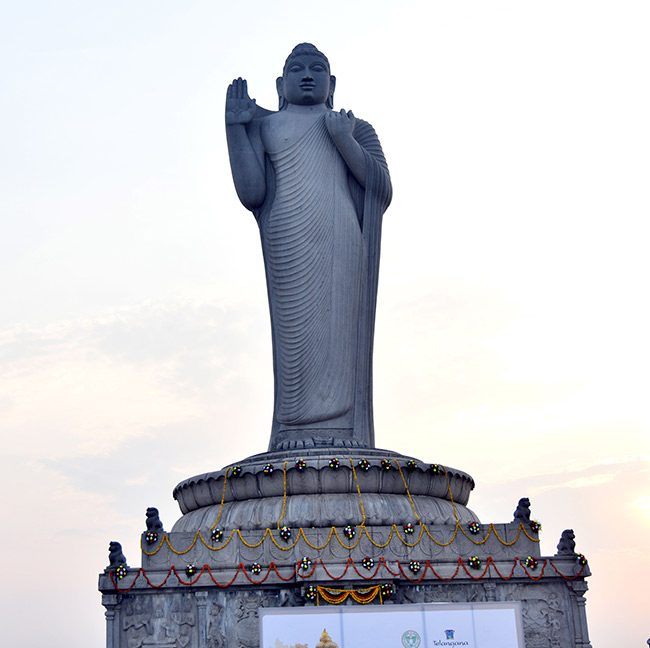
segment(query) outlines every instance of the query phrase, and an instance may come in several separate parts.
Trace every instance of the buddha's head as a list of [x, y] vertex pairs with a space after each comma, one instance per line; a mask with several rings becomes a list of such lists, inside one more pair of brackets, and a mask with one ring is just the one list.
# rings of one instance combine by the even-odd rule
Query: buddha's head
[[303, 43], [296, 46], [290, 54], [285, 63], [282, 76], [277, 79], [277, 89], [279, 97], [280, 110], [286, 108], [288, 104], [301, 105], [306, 106], [323, 104], [331, 109], [333, 105], [333, 96], [335, 85], [335, 77], [330, 74], [330, 67], [327, 57], [313, 45], [309, 43]]

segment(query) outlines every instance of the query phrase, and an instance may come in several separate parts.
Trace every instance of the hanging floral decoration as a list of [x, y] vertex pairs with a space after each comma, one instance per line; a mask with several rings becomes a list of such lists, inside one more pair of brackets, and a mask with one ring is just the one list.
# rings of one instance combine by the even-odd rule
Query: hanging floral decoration
[[239, 477], [242, 473], [243, 468], [239, 465], [237, 465], [232, 468], [232, 472], [231, 473], [233, 477]]
[[214, 542], [221, 542], [223, 541], [224, 533], [219, 527], [215, 528], [211, 531], [211, 540]]
[[306, 468], [307, 464], [305, 460], [304, 459], [300, 459], [296, 461], [295, 466], [298, 471], [302, 471]]
[[373, 558], [366, 556], [362, 561], [362, 565], [366, 570], [370, 570], [371, 569], [375, 566], [375, 562]]
[[327, 587], [317, 586], [317, 602], [320, 595], [327, 603], [334, 605], [342, 604], [349, 596], [356, 602], [362, 604], [369, 604], [379, 596], [380, 603], [383, 603], [383, 598], [388, 598], [392, 593], [392, 589], [390, 594], [383, 594], [386, 590], [382, 589], [383, 585], [378, 585], [368, 588], [347, 590], [345, 589], [336, 589]]
[[383, 459], [381, 462], [381, 468], [385, 471], [389, 471], [391, 468], [391, 461], [387, 459]]
[[405, 533], [408, 534], [413, 534], [415, 530], [415, 529], [414, 525], [412, 523], [408, 523], [403, 526], [403, 528]]
[[343, 532], [346, 538], [350, 539], [354, 538], [356, 534], [356, 530], [354, 526], [348, 525], [344, 527]]
[[538, 565], [538, 561], [536, 557], [529, 556], [525, 559], [524, 563], [527, 568], [532, 569], [536, 569]]
[[264, 474], [269, 474], [273, 473], [274, 469], [273, 465], [271, 463], [267, 463], [264, 467], [263, 470]]
[[148, 531], [145, 536], [145, 540], [149, 545], [153, 544], [157, 541], [158, 537], [158, 536], [157, 532], [153, 531]]
[[262, 569], [260, 564], [258, 563], [253, 563], [250, 567], [251, 574], [258, 575], [260, 574]]
[[408, 566], [410, 571], [415, 574], [416, 574], [420, 571], [421, 567], [421, 565], [419, 561], [415, 560], [411, 561], [410, 561]]
[[283, 526], [280, 530], [279, 534], [282, 539], [286, 542], [288, 542], [291, 537], [292, 533], [291, 532], [291, 528], [287, 526]]
[[306, 600], [310, 601], [314, 601], [317, 599], [318, 591], [317, 587], [313, 585], [310, 585], [305, 588], [303, 596]]
[[406, 462], [406, 467], [409, 471], [413, 471], [417, 468], [417, 464], [415, 460], [411, 459]]
[[299, 565], [301, 570], [305, 572], [309, 570], [313, 564], [311, 559], [308, 557], [304, 557], [300, 560]]
[[438, 464], [430, 464], [430, 469], [433, 474], [441, 474], [443, 471], [443, 467]]
[[185, 569], [185, 573], [187, 577], [191, 577], [193, 575], [197, 572], [197, 567], [193, 564], [188, 564]]
[[385, 583], [380, 585], [380, 593], [381, 597], [386, 598], [390, 598], [394, 593], [394, 588], [393, 584], [387, 583]]
[[368, 471], [370, 467], [370, 462], [366, 459], [362, 459], [360, 460], [359, 460], [357, 465], [360, 469], [364, 471]]
[[481, 560], [476, 556], [472, 556], [468, 559], [468, 563], [471, 568], [478, 570], [481, 566]]
[[587, 558], [582, 554], [578, 554], [577, 557], [577, 561], [579, 565], [583, 566], [587, 565]]
[[337, 469], [340, 467], [340, 463], [338, 459], [336, 458], [331, 458], [329, 462], [329, 467], [336, 470]]
[[480, 524], [475, 521], [473, 521], [468, 524], [468, 530], [471, 534], [475, 535], [479, 534], [481, 529]]
[[126, 566], [124, 565], [120, 565], [116, 568], [115, 573], [116, 577], [120, 580], [124, 578], [127, 575], [128, 571]]
[[539, 533], [541, 531], [542, 527], [541, 523], [536, 520], [532, 520], [534, 521], [531, 521], [530, 526], [531, 530], [535, 533]]

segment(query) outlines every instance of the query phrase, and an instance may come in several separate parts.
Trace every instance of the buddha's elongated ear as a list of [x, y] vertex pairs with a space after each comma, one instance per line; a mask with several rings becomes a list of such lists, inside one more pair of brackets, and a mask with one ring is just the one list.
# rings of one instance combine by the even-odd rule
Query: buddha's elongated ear
[[330, 109], [333, 109], [334, 103], [333, 99], [335, 88], [336, 82], [336, 78], [334, 75], [330, 75], [330, 82], [329, 95], [325, 105]]
[[279, 110], [283, 110], [287, 105], [286, 99], [284, 98], [283, 89], [283, 76], [276, 78], [276, 87], [278, 95], [279, 101]]

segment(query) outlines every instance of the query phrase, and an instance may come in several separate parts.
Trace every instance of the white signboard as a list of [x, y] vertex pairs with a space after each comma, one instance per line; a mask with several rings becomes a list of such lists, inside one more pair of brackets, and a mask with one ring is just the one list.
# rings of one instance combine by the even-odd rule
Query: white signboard
[[525, 648], [520, 602], [497, 603], [397, 605], [335, 606], [296, 608], [260, 608], [260, 648], [316, 648], [319, 643], [324, 648], [423, 648], [450, 647], [485, 648]]

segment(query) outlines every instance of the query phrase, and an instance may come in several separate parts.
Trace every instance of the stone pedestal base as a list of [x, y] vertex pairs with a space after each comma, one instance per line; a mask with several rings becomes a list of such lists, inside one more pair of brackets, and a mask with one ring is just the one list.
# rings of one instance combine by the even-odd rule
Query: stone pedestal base
[[352, 604], [390, 605], [436, 602], [522, 601], [526, 648], [589, 648], [584, 597], [589, 566], [580, 564], [574, 553], [552, 557], [540, 557], [538, 535], [529, 521], [483, 525], [466, 506], [474, 482], [467, 473], [381, 450], [348, 450], [346, 456], [326, 456], [320, 452], [253, 456], [238, 465], [183, 481], [173, 492], [184, 514], [169, 533], [142, 536], [142, 568], [130, 568], [121, 580], [110, 567], [101, 575], [99, 585], [107, 612], [107, 648], [218, 648], [223, 647], [268, 648], [259, 646], [258, 609], [264, 607]]

